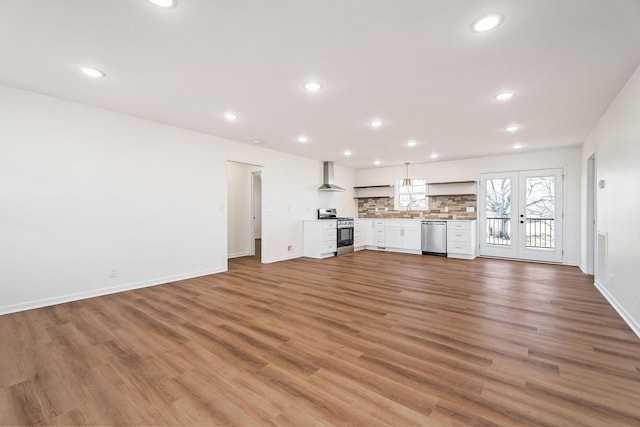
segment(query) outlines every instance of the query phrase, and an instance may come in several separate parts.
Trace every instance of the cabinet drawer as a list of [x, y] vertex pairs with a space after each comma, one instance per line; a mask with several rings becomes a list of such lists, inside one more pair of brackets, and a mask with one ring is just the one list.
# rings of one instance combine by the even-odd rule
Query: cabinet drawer
[[467, 242], [467, 243], [471, 241], [471, 230], [459, 229], [447, 229], [447, 240], [455, 242]]
[[471, 230], [471, 222], [467, 221], [447, 221], [447, 229], [450, 230]]
[[325, 230], [329, 230], [331, 229], [336, 230], [337, 226], [337, 225], [336, 221], [331, 220], [322, 223], [322, 229]]
[[321, 253], [325, 253], [334, 252], [337, 250], [337, 244], [334, 240], [334, 242], [323, 242], [322, 246], [322, 250]]
[[334, 227], [334, 229], [328, 230], [324, 230], [322, 234], [322, 237], [323, 241], [331, 241], [336, 242], [337, 240], [337, 231]]
[[472, 252], [470, 243], [456, 242], [452, 242], [452, 243], [447, 245], [447, 253], [464, 254], [471, 254]]
[[375, 220], [374, 223], [376, 227], [384, 227], [385, 224], [383, 220]]

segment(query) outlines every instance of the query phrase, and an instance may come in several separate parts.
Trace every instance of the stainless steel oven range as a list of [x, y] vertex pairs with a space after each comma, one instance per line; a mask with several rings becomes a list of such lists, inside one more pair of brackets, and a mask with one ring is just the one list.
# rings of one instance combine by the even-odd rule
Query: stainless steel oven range
[[336, 255], [343, 255], [354, 252], [354, 218], [345, 218], [337, 217], [337, 213], [335, 208], [330, 208], [328, 209], [318, 209], [318, 220], [337, 220], [337, 250]]

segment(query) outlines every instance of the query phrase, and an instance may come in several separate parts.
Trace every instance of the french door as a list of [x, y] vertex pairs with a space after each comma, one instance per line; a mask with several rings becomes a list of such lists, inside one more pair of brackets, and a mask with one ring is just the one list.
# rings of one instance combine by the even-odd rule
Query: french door
[[528, 260], [552, 262], [563, 262], [562, 239], [562, 196], [563, 180], [562, 169], [537, 170], [481, 174], [479, 205], [480, 255]]

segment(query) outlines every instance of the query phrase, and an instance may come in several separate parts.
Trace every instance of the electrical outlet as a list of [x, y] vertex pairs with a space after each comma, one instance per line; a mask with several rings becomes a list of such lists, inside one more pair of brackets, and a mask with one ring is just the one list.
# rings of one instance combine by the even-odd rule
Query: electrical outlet
[[292, 251], [292, 245], [289, 245], [287, 248], [288, 251]]
[[466, 212], [469, 213], [473, 213], [475, 210], [476, 209], [472, 206], [470, 207], [466, 207]]
[[449, 212], [449, 207], [447, 206], [444, 207], [444, 212]]
[[610, 277], [608, 285], [609, 288], [613, 289], [614, 285], [614, 274], [610, 274]]
[[113, 267], [109, 269], [109, 278], [114, 278], [118, 277], [119, 272], [117, 267]]

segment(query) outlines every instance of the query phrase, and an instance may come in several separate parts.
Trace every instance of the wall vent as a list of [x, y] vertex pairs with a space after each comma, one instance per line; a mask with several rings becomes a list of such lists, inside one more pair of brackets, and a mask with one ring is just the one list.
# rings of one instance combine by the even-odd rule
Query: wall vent
[[597, 252], [596, 269], [595, 280], [598, 285], [604, 286], [608, 286], [607, 278], [608, 276], [607, 272], [608, 258], [608, 237], [607, 233], [601, 232], [599, 231], [597, 235]]

